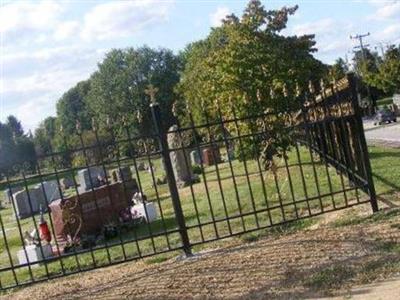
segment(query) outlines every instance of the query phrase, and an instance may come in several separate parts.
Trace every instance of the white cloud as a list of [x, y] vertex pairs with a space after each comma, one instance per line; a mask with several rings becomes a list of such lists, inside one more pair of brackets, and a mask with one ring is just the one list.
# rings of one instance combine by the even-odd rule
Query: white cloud
[[1, 6], [0, 13], [0, 33], [5, 35], [12, 34], [17, 34], [23, 31], [28, 32], [38, 30], [50, 30], [57, 21], [59, 16], [63, 12], [63, 7], [59, 2], [51, 1], [32, 2], [16, 1]]
[[23, 77], [17, 77], [7, 78], [3, 79], [3, 89], [1, 93], [13, 93], [48, 92], [59, 92], [64, 91], [79, 81], [84, 79], [88, 74], [82, 74], [82, 69], [71, 70], [71, 69], [62, 70], [57, 68], [58, 69], [49, 70], [46, 72], [35, 72], [34, 74]]
[[389, 41], [393, 43], [399, 43], [400, 39], [400, 23], [396, 23], [388, 26], [385, 28], [383, 30], [380, 36], [380, 39], [383, 40]]
[[371, 3], [376, 6], [378, 8], [374, 14], [369, 17], [371, 19], [381, 20], [396, 19], [400, 21], [400, 1], [375, 1]]
[[352, 48], [354, 42], [349, 37], [355, 27], [353, 23], [349, 21], [348, 22], [340, 21], [329, 18], [325, 18], [312, 22], [308, 22], [295, 25], [287, 31], [291, 34], [298, 35], [315, 34], [316, 46], [318, 50], [317, 57], [328, 57], [332, 55], [338, 56], [342, 55]]
[[313, 22], [309, 22], [300, 24], [293, 26], [292, 33], [296, 35], [313, 34], [329, 34], [335, 32], [337, 32], [337, 25], [335, 21], [333, 19], [327, 18], [328, 19], [323, 19]]
[[46, 48], [34, 51], [30, 51], [26, 50], [14, 53], [9, 52], [2, 57], [4, 69], [7, 73], [1, 79], [0, 99], [3, 103], [3, 108], [0, 112], [0, 119], [4, 119], [6, 115], [13, 114], [22, 120], [23, 124], [26, 129], [33, 129], [43, 119], [49, 115], [54, 114], [56, 102], [63, 93], [80, 81], [87, 79], [96, 68], [96, 63], [99, 62], [104, 55], [104, 49], [98, 50], [77, 45], [75, 46], [69, 46]]
[[214, 13], [210, 14], [210, 20], [211, 26], [216, 27], [220, 26], [222, 23], [222, 21], [226, 16], [230, 14], [230, 11], [228, 7], [218, 7], [216, 11]]
[[81, 33], [81, 37], [86, 40], [101, 40], [128, 36], [142, 30], [144, 27], [156, 24], [166, 20], [168, 15], [168, 12], [172, 2], [159, 2], [151, 0], [146, 1], [118, 2], [110, 2], [97, 5], [85, 15], [83, 23], [83, 28]]
[[54, 39], [58, 41], [64, 40], [70, 37], [75, 33], [76, 33], [79, 28], [79, 22], [77, 21], [65, 21], [67, 22], [63, 22], [57, 25], [53, 34]]
[[[99, 4], [95, 3], [87, 10], [78, 15], [71, 15], [65, 2], [45, 1], [37, 2], [31, 1], [27, 2], [17, 1], [0, 7], [0, 33], [3, 39], [1, 47], [1, 62], [2, 72], [0, 80], [0, 120], [9, 114], [14, 114], [19, 117], [27, 128], [34, 128], [42, 119], [50, 114], [54, 114], [56, 101], [66, 91], [80, 81], [88, 78], [95, 69], [107, 50], [113, 47], [112, 43], [97, 43], [97, 40], [112, 39], [132, 35], [167, 20], [172, 1], [162, 2], [155, 0], [145, 1], [116, 1]], [[90, 40], [91, 44], [83, 43]]]
[[25, 131], [31, 130], [33, 131], [39, 124], [42, 120], [51, 115], [55, 115], [55, 111], [56, 109], [55, 105], [57, 94], [43, 94], [36, 97], [30, 98], [30, 101], [25, 101], [15, 109], [11, 109], [8, 113], [14, 115], [20, 120], [22, 120], [22, 124]]

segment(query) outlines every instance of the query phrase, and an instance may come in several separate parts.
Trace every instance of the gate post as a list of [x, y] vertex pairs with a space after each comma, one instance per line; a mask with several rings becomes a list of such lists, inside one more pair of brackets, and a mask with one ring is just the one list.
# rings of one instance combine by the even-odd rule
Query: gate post
[[192, 256], [191, 247], [188, 235], [184, 217], [182, 209], [178, 191], [170, 157], [166, 133], [163, 129], [162, 124], [162, 117], [159, 105], [158, 103], [151, 103], [150, 106], [152, 114], [154, 124], [156, 128], [156, 132], [159, 139], [159, 143], [162, 157], [164, 164], [166, 174], [169, 188], [172, 200], [174, 211], [178, 225], [181, 238], [183, 245], [183, 249], [187, 257]]
[[368, 183], [368, 192], [370, 197], [370, 201], [373, 212], [377, 212], [379, 210], [377, 200], [372, 174], [371, 164], [370, 163], [368, 151], [364, 130], [362, 122], [362, 116], [358, 101], [357, 89], [356, 82], [356, 78], [354, 77], [354, 73], [348, 73], [346, 76], [350, 86], [351, 92], [351, 99], [353, 106], [355, 116], [356, 130], [359, 137], [361, 149], [361, 155], [363, 159], [366, 173], [366, 179]]

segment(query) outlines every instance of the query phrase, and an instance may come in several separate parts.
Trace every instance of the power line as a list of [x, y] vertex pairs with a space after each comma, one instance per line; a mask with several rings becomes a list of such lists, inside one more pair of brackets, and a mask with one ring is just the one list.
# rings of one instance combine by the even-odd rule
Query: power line
[[363, 40], [364, 37], [370, 36], [370, 32], [369, 32], [365, 34], [358, 34], [354, 36], [350, 35], [350, 39], [358, 40], [359, 42], [359, 46], [352, 47], [355, 49], [360, 49], [361, 51], [363, 60], [365, 61], [365, 59], [366, 59], [364, 50], [365, 48], [371, 46], [368, 44], [364, 45]]
[[[359, 41], [359, 46], [356, 46], [352, 48], [355, 49], [360, 49], [363, 63], [365, 64], [366, 62], [365, 48], [370, 46], [369, 44], [365, 44], [363, 43], [363, 39], [369, 36], [370, 36], [370, 32], [369, 32], [365, 34], [357, 34], [354, 36], [350, 35], [350, 39], [357, 40]], [[371, 105], [370, 110], [371, 108], [370, 114], [372, 114], [376, 105], [376, 103], [375, 99], [372, 98], [371, 92], [368, 83], [366, 86], [367, 92], [367, 96]]]

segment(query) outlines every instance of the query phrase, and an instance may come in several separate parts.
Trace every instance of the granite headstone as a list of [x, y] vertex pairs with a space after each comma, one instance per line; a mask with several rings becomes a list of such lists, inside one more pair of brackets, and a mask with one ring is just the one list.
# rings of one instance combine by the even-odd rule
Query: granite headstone
[[177, 132], [178, 128], [177, 125], [173, 125], [169, 130], [167, 137], [168, 143], [169, 148], [174, 150], [170, 152], [170, 157], [176, 181], [178, 188], [184, 187], [192, 183], [195, 179], [192, 172], [192, 168], [187, 154], [184, 152], [182, 140], [180, 136]]
[[79, 185], [78, 192], [81, 193], [85, 192], [102, 185], [98, 178], [101, 177], [101, 178], [105, 178], [105, 173], [103, 168], [101, 167], [94, 166], [94, 167], [87, 168], [82, 170], [79, 170], [77, 176], [77, 181]]

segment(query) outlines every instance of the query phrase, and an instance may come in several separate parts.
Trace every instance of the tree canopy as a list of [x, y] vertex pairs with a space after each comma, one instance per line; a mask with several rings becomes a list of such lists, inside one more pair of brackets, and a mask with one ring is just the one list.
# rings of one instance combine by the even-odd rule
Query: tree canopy
[[399, 93], [400, 91], [400, 45], [396, 46], [392, 45], [392, 46], [388, 48], [384, 55], [379, 64], [376, 68], [372, 69], [367, 69], [365, 72], [365, 81], [372, 86], [382, 90], [386, 93], [390, 94]]
[[152, 125], [149, 107], [150, 101], [149, 97], [146, 93], [146, 89], [151, 85], [157, 87], [158, 91], [155, 97], [159, 103], [166, 121], [165, 127], [172, 125], [172, 117], [171, 109], [175, 98], [174, 87], [179, 82], [179, 58], [173, 54], [170, 50], [164, 49], [155, 50], [148, 47], [143, 47], [138, 49], [130, 48], [123, 50], [119, 49], [115, 49], [109, 52], [99, 67], [98, 71], [93, 74], [90, 79], [91, 86], [86, 99], [86, 103], [90, 112], [98, 121], [100, 127], [105, 125], [108, 117], [114, 120], [119, 120], [124, 119], [127, 124], [138, 134], [147, 134], [151, 131]]
[[36, 159], [36, 155], [32, 138], [24, 133], [21, 123], [15, 116], [9, 115], [5, 123], [0, 123], [0, 178], [7, 173], [8, 176], [12, 175], [22, 168], [26, 171], [32, 171], [35, 169]]
[[199, 120], [204, 117], [204, 108], [211, 112], [217, 101], [226, 116], [232, 115], [230, 111], [231, 103], [235, 103], [239, 111], [253, 114], [269, 108], [274, 110], [281, 111], [287, 108], [287, 103], [270, 97], [271, 91], [282, 92], [285, 84], [289, 89], [294, 90], [296, 84], [305, 87], [309, 80], [316, 79], [322, 75], [326, 70], [324, 65], [313, 57], [312, 53], [316, 51], [315, 46], [314, 35], [294, 36], [284, 36], [279, 33], [286, 27], [289, 16], [296, 12], [297, 7], [284, 7], [279, 10], [266, 10], [258, 0], [252, 0], [249, 4], [240, 18], [234, 15], [228, 16], [220, 27], [213, 28], [208, 37], [203, 40], [193, 43], [186, 48], [184, 56], [186, 61], [179, 86], [181, 96]]
[[336, 80], [339, 80], [345, 77], [346, 73], [350, 70], [349, 69], [346, 62], [341, 58], [338, 58], [335, 62], [330, 68], [330, 76]]
[[[194, 43], [188, 46], [183, 55], [185, 63], [180, 82], [177, 88], [181, 96], [179, 106], [181, 110], [185, 107], [189, 108], [198, 124], [203, 123], [206, 116], [210, 119], [219, 119], [219, 114], [226, 119], [231, 119], [246, 116], [254, 116], [266, 111], [270, 111], [277, 115], [281, 112], [288, 112], [299, 107], [300, 103], [295, 97], [286, 97], [288, 92], [294, 95], [296, 89], [306, 88], [310, 80], [318, 80], [327, 73], [327, 67], [311, 55], [316, 51], [315, 46], [314, 35], [292, 36], [281, 35], [281, 31], [286, 28], [289, 17], [296, 12], [298, 6], [290, 7], [284, 7], [278, 10], [266, 10], [259, 0], [251, 0], [240, 17], [233, 15], [227, 16], [220, 27], [213, 28], [210, 34], [203, 40]], [[275, 150], [281, 147], [282, 149], [288, 146], [285, 129], [282, 121], [279, 117], [269, 125], [269, 136], [264, 138], [261, 144], [268, 140]], [[260, 155], [259, 143], [249, 139], [242, 141], [239, 157]], [[239, 126], [242, 134], [259, 130], [262, 125], [256, 122], [241, 122]], [[226, 123], [227, 131], [237, 131], [237, 123]], [[184, 123], [187, 114], [182, 113], [181, 118]], [[212, 135], [222, 134], [216, 128]]]

